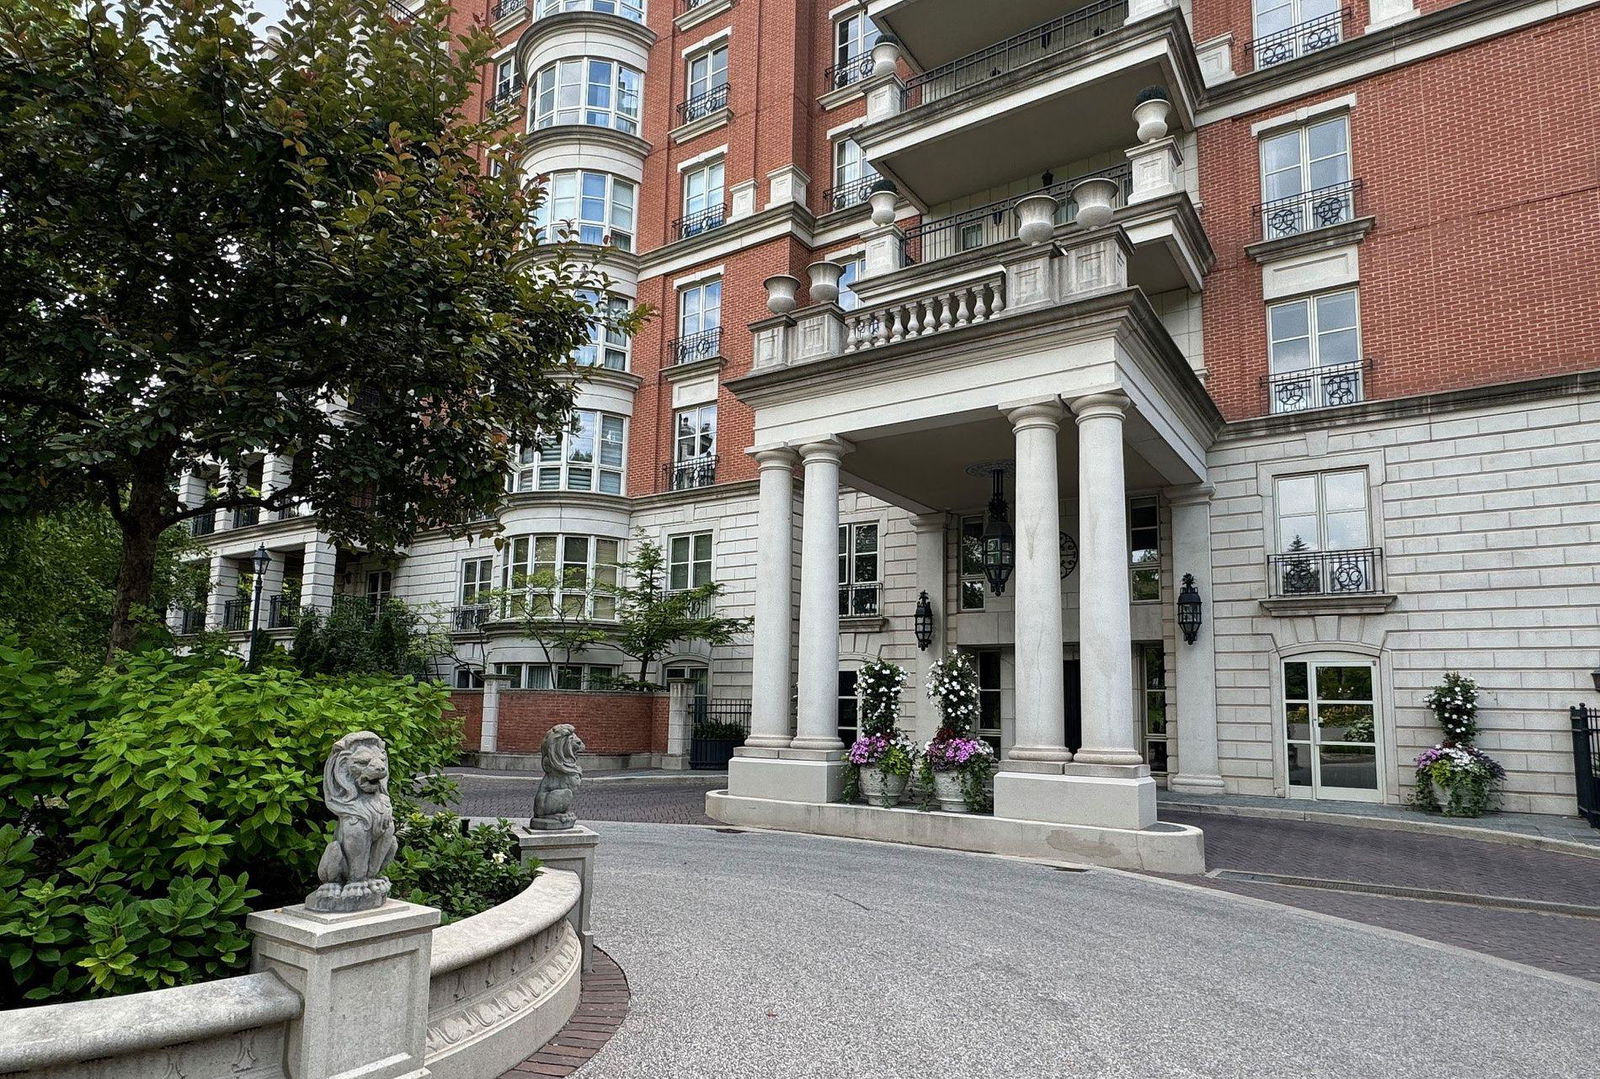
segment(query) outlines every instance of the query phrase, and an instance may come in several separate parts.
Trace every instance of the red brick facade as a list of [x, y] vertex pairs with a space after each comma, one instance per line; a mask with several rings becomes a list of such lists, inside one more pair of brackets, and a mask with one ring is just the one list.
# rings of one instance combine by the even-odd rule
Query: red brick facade
[[[666, 753], [670, 695], [663, 693], [605, 693], [547, 690], [502, 690], [499, 695], [497, 752], [515, 754], [538, 754], [548, 729], [560, 723], [572, 723], [592, 755]], [[463, 717], [463, 747], [470, 751], [480, 748], [483, 696], [481, 691], [456, 691], [451, 694], [452, 704]]]

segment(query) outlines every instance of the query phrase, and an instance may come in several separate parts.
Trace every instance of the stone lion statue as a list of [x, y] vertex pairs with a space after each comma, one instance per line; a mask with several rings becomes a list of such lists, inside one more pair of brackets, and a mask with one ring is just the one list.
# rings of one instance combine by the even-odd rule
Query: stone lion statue
[[385, 741], [370, 731], [357, 731], [336, 741], [324, 769], [324, 802], [337, 819], [335, 835], [318, 864], [318, 877], [323, 883], [305, 900], [307, 909], [320, 912], [350, 912], [377, 908], [385, 902], [391, 885], [383, 872], [396, 855], [397, 845], [392, 806], [387, 789], [388, 763]]
[[576, 756], [587, 749], [572, 724], [562, 723], [552, 728], [544, 738], [541, 749], [543, 773], [535, 795], [534, 816], [529, 822], [529, 828], [545, 830], [569, 829], [577, 825], [574, 809], [576, 791], [583, 774]]

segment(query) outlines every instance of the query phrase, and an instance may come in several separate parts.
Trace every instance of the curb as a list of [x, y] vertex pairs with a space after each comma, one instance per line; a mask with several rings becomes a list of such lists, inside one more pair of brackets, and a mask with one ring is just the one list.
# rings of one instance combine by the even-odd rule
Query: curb
[[1424, 819], [1412, 820], [1304, 810], [1175, 801], [1163, 799], [1158, 803], [1158, 812], [1168, 810], [1188, 813], [1298, 821], [1382, 830], [1438, 835], [1600, 860], [1600, 846], [1542, 836], [1502, 830], [1451, 824]]

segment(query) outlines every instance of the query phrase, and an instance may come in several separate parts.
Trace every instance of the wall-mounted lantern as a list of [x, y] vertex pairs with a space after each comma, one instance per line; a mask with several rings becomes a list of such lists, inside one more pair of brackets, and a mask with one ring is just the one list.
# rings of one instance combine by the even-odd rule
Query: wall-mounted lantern
[[1182, 579], [1182, 586], [1177, 601], [1177, 621], [1187, 643], [1191, 644], [1195, 643], [1203, 618], [1203, 603], [1195, 584], [1195, 580], [1193, 574], [1185, 574]]
[[922, 591], [917, 602], [914, 615], [914, 631], [919, 650], [927, 650], [933, 642], [934, 632], [934, 624], [932, 607], [927, 591]]

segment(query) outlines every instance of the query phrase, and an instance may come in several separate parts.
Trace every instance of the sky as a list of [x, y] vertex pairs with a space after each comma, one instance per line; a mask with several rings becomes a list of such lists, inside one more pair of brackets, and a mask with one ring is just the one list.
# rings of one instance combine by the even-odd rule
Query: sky
[[253, 7], [264, 15], [268, 24], [275, 24], [283, 18], [285, 10], [285, 0], [253, 0]]

